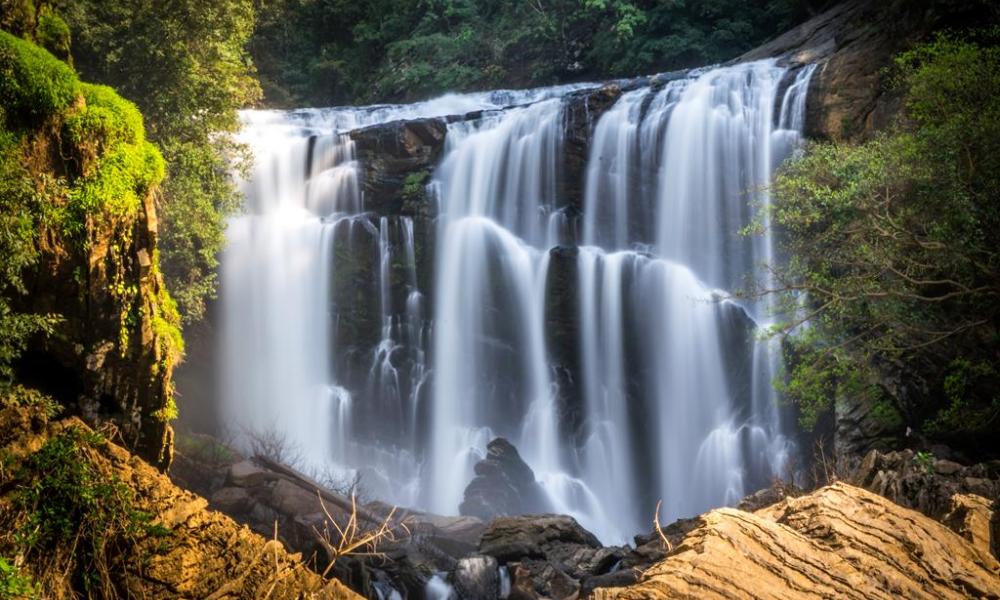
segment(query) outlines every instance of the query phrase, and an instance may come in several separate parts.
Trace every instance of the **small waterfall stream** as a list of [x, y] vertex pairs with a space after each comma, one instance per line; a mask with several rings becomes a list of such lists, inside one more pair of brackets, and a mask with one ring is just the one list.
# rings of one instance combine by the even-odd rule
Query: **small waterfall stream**
[[[800, 143], [811, 67], [791, 71], [770, 60], [691, 72], [684, 77], [627, 91], [591, 124], [579, 197], [566, 192], [568, 101], [593, 85], [448, 96], [414, 105], [245, 113], [242, 139], [255, 153], [255, 170], [242, 182], [248, 210], [230, 221], [222, 271], [222, 419], [247, 447], [270, 435], [292, 442], [305, 469], [333, 478], [359, 474], [372, 497], [455, 515], [474, 465], [493, 436], [513, 440], [547, 492], [552, 510], [574, 515], [606, 543], [619, 543], [648, 528], [657, 499], [669, 520], [732, 502], [785, 471], [793, 445], [784, 434], [771, 381], [780, 368], [774, 343], [757, 340], [756, 329], [771, 320], [772, 305], [728, 301], [726, 292], [768, 276], [758, 265], [774, 259], [773, 239], [742, 237], [739, 230], [767, 213], [770, 174]], [[472, 113], [449, 120], [442, 155], [428, 186], [436, 218], [366, 212], [362, 168], [348, 130], [398, 120]]]

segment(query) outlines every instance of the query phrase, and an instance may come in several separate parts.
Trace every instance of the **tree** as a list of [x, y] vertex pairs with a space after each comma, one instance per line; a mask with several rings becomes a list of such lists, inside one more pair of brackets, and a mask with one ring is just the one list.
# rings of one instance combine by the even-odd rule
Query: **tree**
[[[896, 129], [862, 145], [813, 144], [801, 158], [784, 167], [774, 185], [774, 221], [781, 232], [790, 262], [775, 269], [790, 313], [798, 315], [778, 329], [789, 340], [791, 369], [784, 387], [790, 398], [800, 404], [807, 426], [830, 407], [834, 396], [866, 396], [887, 415], [931, 435], [972, 443], [987, 443], [1000, 424], [1000, 196], [1000, 53], [994, 32], [966, 40], [944, 35], [901, 55], [895, 63], [897, 84], [905, 90], [905, 112]], [[809, 299], [805, 311], [791, 310], [803, 295]], [[795, 327], [808, 321], [805, 332]]]
[[223, 244], [224, 216], [238, 205], [238, 196], [229, 176], [238, 152], [229, 135], [239, 128], [238, 109], [252, 105], [261, 94], [246, 47], [256, 20], [251, 0], [222, 0], [207, 3], [194, 0], [163, 2], [155, 0], [59, 0], [53, 3], [69, 22], [73, 32], [72, 53], [82, 77], [110, 85], [137, 104], [145, 116], [151, 139], [161, 147], [170, 170], [159, 200], [163, 270], [168, 285], [188, 323], [204, 315], [205, 301], [215, 293], [217, 256]]

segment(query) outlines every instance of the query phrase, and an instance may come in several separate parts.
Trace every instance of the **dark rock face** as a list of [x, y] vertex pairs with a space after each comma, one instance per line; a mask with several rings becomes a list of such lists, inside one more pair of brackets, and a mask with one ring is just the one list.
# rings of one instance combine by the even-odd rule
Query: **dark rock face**
[[589, 154], [589, 147], [593, 129], [601, 115], [614, 105], [623, 92], [617, 83], [612, 83], [595, 90], [583, 90], [569, 94], [565, 101], [564, 113], [565, 135], [563, 142], [564, 156], [561, 196], [565, 204], [574, 215], [582, 212], [584, 175]]
[[460, 514], [488, 520], [496, 517], [543, 512], [547, 511], [548, 505], [544, 492], [535, 479], [533, 471], [521, 458], [516, 448], [504, 438], [496, 438], [487, 445], [487, 457], [474, 466], [476, 476], [466, 488], [464, 499], [459, 508]]
[[873, 450], [866, 455], [857, 468], [846, 478], [848, 482], [883, 496], [900, 505], [917, 510], [933, 519], [942, 519], [952, 508], [951, 498], [956, 494], [975, 494], [995, 503], [1000, 497], [1000, 462], [996, 461], [967, 466], [928, 454], [919, 456], [912, 450], [885, 452]]
[[526, 558], [543, 559], [562, 559], [582, 548], [598, 549], [602, 546], [596, 537], [577, 523], [572, 517], [561, 515], [527, 515], [514, 517], [504, 517], [494, 520], [483, 533], [480, 539], [479, 549], [482, 554], [493, 556], [502, 564]]
[[424, 187], [429, 181], [430, 173], [440, 158], [447, 130], [446, 120], [442, 119], [421, 119], [410, 121], [397, 121], [373, 126], [353, 131], [349, 135], [355, 143], [356, 153], [364, 168], [364, 207], [380, 215], [433, 216], [433, 209], [424, 192]]
[[834, 451], [839, 464], [853, 470], [861, 458], [873, 450], [885, 451], [900, 447], [905, 435], [905, 428], [901, 418], [897, 424], [879, 416], [877, 405], [870, 399], [856, 397], [852, 398], [838, 398], [835, 403], [834, 418]]
[[[142, 201], [134, 216], [115, 219], [87, 219], [84, 245], [59, 239], [59, 231], [45, 231], [42, 237], [47, 239], [36, 265], [24, 278], [30, 294], [25, 296], [21, 310], [62, 316], [53, 335], [47, 336], [44, 344], [33, 344], [15, 365], [18, 382], [50, 395], [71, 412], [80, 415], [91, 425], [112, 424], [124, 445], [157, 468], [166, 469], [172, 460], [173, 431], [165, 408], [173, 402], [172, 372], [180, 351], [156, 320], [163, 320], [165, 308], [161, 300], [166, 287], [153, 259], [157, 251], [158, 225], [154, 195], [151, 191]], [[52, 165], [53, 172], [66, 167]]]
[[580, 303], [576, 293], [579, 286], [578, 259], [579, 252], [577, 248], [560, 246], [550, 250], [545, 295], [545, 326], [547, 347], [554, 387], [559, 392], [556, 400], [559, 411], [559, 425], [565, 437], [576, 439], [583, 431], [584, 413], [582, 402], [583, 392], [581, 383], [579, 346], [580, 334]]
[[479, 553], [496, 557], [499, 563], [508, 565], [512, 585], [511, 598], [539, 598], [568, 599], [578, 597], [584, 587], [591, 589], [608, 585], [617, 585], [628, 579], [629, 575], [610, 576], [623, 562], [627, 554], [626, 549], [615, 547], [602, 547], [594, 535], [583, 528], [571, 517], [559, 514], [500, 518], [492, 522], [480, 538]]

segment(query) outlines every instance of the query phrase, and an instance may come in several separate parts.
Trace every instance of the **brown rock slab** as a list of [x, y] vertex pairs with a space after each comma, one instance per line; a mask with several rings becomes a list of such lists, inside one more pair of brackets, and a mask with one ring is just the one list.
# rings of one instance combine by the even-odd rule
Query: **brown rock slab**
[[994, 557], [934, 520], [864, 490], [838, 482], [806, 496], [790, 498], [753, 514], [725, 507], [700, 516], [701, 523], [668, 557], [645, 572], [640, 582], [630, 587], [596, 589], [591, 597], [598, 600], [686, 598], [807, 599], [811, 598], [918, 599], [1000, 598], [1000, 565]]

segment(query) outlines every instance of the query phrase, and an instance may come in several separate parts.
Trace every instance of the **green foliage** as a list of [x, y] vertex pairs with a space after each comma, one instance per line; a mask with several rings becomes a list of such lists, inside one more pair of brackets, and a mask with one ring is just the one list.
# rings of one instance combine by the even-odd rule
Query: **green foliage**
[[217, 284], [217, 257], [224, 243], [225, 216], [235, 210], [241, 199], [230, 177], [230, 164], [226, 155], [232, 155], [237, 149], [226, 151], [215, 142], [205, 143], [167, 141], [164, 149], [169, 161], [170, 174], [164, 184], [163, 199], [159, 204], [162, 227], [160, 246], [163, 259], [161, 265], [171, 294], [176, 300], [185, 321], [196, 321], [204, 317], [206, 300], [214, 297]]
[[[780, 227], [789, 261], [776, 272], [787, 293], [785, 311], [798, 317], [778, 329], [789, 334], [803, 319], [811, 322], [805, 333], [792, 335], [786, 394], [803, 407], [803, 420], [810, 425], [839, 396], [862, 396], [892, 405], [884, 416], [901, 415], [907, 424], [933, 435], [984, 439], [1000, 425], [999, 378], [993, 367], [1000, 349], [1000, 200], [1000, 49], [993, 44], [996, 34], [984, 34], [979, 41], [942, 36], [899, 57], [896, 80], [905, 91], [905, 117], [894, 131], [860, 145], [813, 144], [802, 157], [785, 166], [774, 184], [774, 222]], [[810, 302], [804, 312], [793, 310], [804, 293]], [[890, 382], [903, 379], [905, 388]]]
[[914, 464], [923, 470], [928, 475], [933, 474], [934, 470], [935, 458], [931, 452], [923, 451], [919, 451], [914, 455], [913, 460]]
[[18, 136], [4, 129], [0, 119], [0, 390], [10, 385], [13, 375], [11, 364], [24, 349], [29, 338], [36, 333], [50, 331], [56, 320], [53, 316], [31, 314], [17, 310], [11, 303], [11, 299], [25, 299], [27, 292], [23, 278], [23, 271], [37, 263], [38, 254], [36, 244], [38, 233], [34, 215], [41, 211], [43, 200], [37, 192], [27, 171], [23, 165], [20, 140]]
[[22, 573], [20, 568], [4, 557], [0, 557], [0, 599], [20, 599], [33, 600], [39, 597], [39, 586], [34, 582], [30, 576]]
[[136, 509], [133, 490], [114, 475], [99, 471], [92, 456], [107, 443], [99, 434], [77, 427], [70, 427], [47, 441], [40, 450], [24, 459], [17, 468], [13, 480], [16, 487], [12, 495], [12, 507], [17, 515], [14, 536], [20, 554], [30, 563], [43, 570], [50, 562], [55, 563], [68, 553], [75, 565], [75, 574], [86, 591], [108, 583], [100, 580], [102, 573], [108, 573], [107, 565], [129, 544], [142, 535], [168, 536], [170, 531], [152, 523], [150, 515]]
[[417, 98], [446, 91], [552, 84], [561, 81], [625, 76], [701, 65], [732, 58], [807, 16], [810, 3], [799, 0], [714, 0], [702, 2], [657, 2], [641, 0], [378, 0], [362, 3], [344, 0], [256, 0], [259, 22], [251, 47], [268, 101], [284, 105], [320, 104]]
[[64, 109], [76, 98], [78, 91], [78, 81], [73, 69], [64, 63], [53, 58], [51, 54], [29, 42], [15, 37], [7, 32], [0, 31], [0, 103], [12, 124], [25, 122], [35, 119], [43, 119]]
[[62, 411], [62, 407], [52, 398], [32, 388], [28, 388], [18, 385], [5, 386], [0, 384], [0, 407], [12, 407], [27, 408], [40, 411], [45, 417], [50, 419], [56, 416]]
[[122, 98], [110, 87], [85, 83], [81, 83], [80, 88], [86, 103], [86, 107], [71, 114], [64, 124], [65, 133], [69, 141], [76, 147], [92, 146], [95, 154], [103, 153], [111, 148], [122, 144], [139, 145], [146, 141], [142, 115], [134, 104]]

